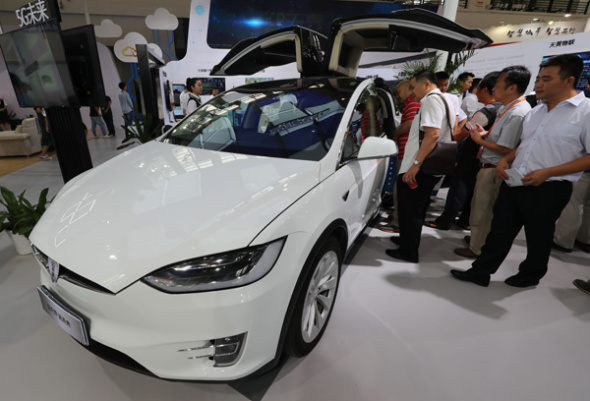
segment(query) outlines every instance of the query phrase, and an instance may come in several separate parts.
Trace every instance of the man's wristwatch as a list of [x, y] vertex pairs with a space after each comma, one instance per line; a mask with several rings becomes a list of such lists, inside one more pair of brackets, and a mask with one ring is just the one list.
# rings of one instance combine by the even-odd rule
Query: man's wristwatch
[[416, 165], [420, 166], [420, 164], [421, 166], [423, 162], [422, 161], [414, 160], [413, 164]]

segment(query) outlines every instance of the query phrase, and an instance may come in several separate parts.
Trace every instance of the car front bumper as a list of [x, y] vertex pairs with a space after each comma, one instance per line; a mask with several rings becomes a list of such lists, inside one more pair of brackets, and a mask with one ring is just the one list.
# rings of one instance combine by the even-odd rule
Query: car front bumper
[[[289, 236], [273, 269], [259, 281], [246, 286], [232, 289], [190, 294], [167, 294], [138, 281], [114, 295], [92, 291], [62, 279], [53, 283], [47, 270], [41, 267], [41, 284], [74, 313], [85, 320], [90, 340], [90, 350], [107, 359], [119, 359], [119, 364], [138, 370], [142, 367], [150, 373], [161, 378], [181, 380], [228, 381], [246, 376], [257, 371], [275, 358], [286, 312], [296, 283], [307, 254], [301, 251], [309, 248], [309, 235], [298, 233]], [[243, 338], [238, 357], [231, 366], [221, 366], [214, 356], [216, 351], [212, 347], [227, 338], [231, 348], [241, 334]], [[118, 354], [119, 358], [108, 358], [105, 354]], [[121, 362], [122, 355], [131, 359], [126, 363]]]

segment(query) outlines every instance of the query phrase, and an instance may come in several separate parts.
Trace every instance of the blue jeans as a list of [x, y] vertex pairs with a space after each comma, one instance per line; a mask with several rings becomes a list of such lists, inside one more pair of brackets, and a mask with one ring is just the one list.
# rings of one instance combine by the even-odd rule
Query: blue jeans
[[101, 117], [93, 116], [91, 116], [92, 127], [91, 125], [92, 132], [95, 137], [97, 136], [96, 131], [96, 127], [99, 126], [102, 132], [103, 136], [106, 136], [106, 128], [104, 123]]
[[[125, 114], [123, 114], [124, 121], [124, 125], [125, 127], [129, 127], [133, 125], [133, 111], [130, 112]], [[125, 136], [126, 138], [129, 137], [129, 134], [126, 129], [125, 132]]]

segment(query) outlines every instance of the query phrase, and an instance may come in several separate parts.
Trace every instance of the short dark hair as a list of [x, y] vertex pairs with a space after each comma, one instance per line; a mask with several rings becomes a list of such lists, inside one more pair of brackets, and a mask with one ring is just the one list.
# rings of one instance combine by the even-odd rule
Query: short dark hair
[[437, 81], [441, 80], [450, 79], [450, 75], [447, 72], [443, 71], [438, 71], [440, 72], [436, 72], [435, 76]]
[[562, 80], [564, 80], [570, 77], [574, 77], [574, 81], [573, 85], [574, 89], [578, 83], [583, 70], [584, 66], [583, 62], [581, 58], [575, 54], [563, 54], [552, 57], [545, 61], [540, 64], [540, 68], [555, 66], [559, 67], [559, 75]]
[[421, 82], [427, 79], [428, 80], [432, 83], [435, 84], [437, 83], [437, 78], [435, 74], [432, 70], [425, 69], [425, 70], [418, 71], [418, 72], [414, 74], [413, 78], [415, 78], [417, 82]]
[[194, 78], [190, 78], [190, 77], [186, 79], [186, 88], [187, 90], [191, 87], [190, 86], [189, 87], [190, 83], [189, 81]]
[[120, 82], [118, 85], [121, 90], [123, 90], [126, 85], [126, 83], [124, 82]]
[[493, 89], [497, 82], [498, 78], [500, 75], [500, 71], [494, 71], [487, 74], [486, 74], [479, 84], [479, 90], [486, 88], [491, 95], [493, 90]]
[[472, 77], [472, 79], [475, 75], [473, 73], [469, 72], [464, 72], [460, 74], [459, 73], [458, 80], [462, 82], [466, 81], [469, 77]]
[[471, 86], [470, 91], [472, 91], [478, 88], [482, 80], [482, 78], [474, 78]]
[[530, 71], [526, 67], [521, 65], [511, 66], [505, 68], [501, 71], [500, 75], [505, 75], [504, 80], [505, 84], [505, 88], [508, 88], [509, 86], [516, 85], [519, 94], [524, 94], [528, 85], [530, 81], [531, 75]]

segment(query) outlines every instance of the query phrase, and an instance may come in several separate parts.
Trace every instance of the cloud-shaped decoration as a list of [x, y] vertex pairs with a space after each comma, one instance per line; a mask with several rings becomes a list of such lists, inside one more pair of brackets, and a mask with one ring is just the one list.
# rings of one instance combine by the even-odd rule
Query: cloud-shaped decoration
[[162, 49], [156, 44], [154, 43], [150, 43], [149, 42], [148, 47], [152, 50], [161, 58], [163, 58], [163, 53]]
[[111, 19], [107, 19], [102, 20], [100, 25], [94, 27], [96, 37], [107, 38], [119, 38], [122, 34], [122, 29], [119, 25], [114, 23]]
[[148, 44], [148, 43], [144, 36], [139, 33], [135, 32], [129, 32], [124, 38], [117, 41], [114, 46], [114, 53], [117, 58], [122, 61], [128, 63], [136, 63], [137, 61], [136, 45], [139, 44]]
[[158, 8], [153, 15], [147, 16], [145, 20], [146, 25], [149, 29], [156, 30], [175, 30], [178, 26], [178, 18], [174, 15], [170, 13], [167, 9], [163, 8]]

